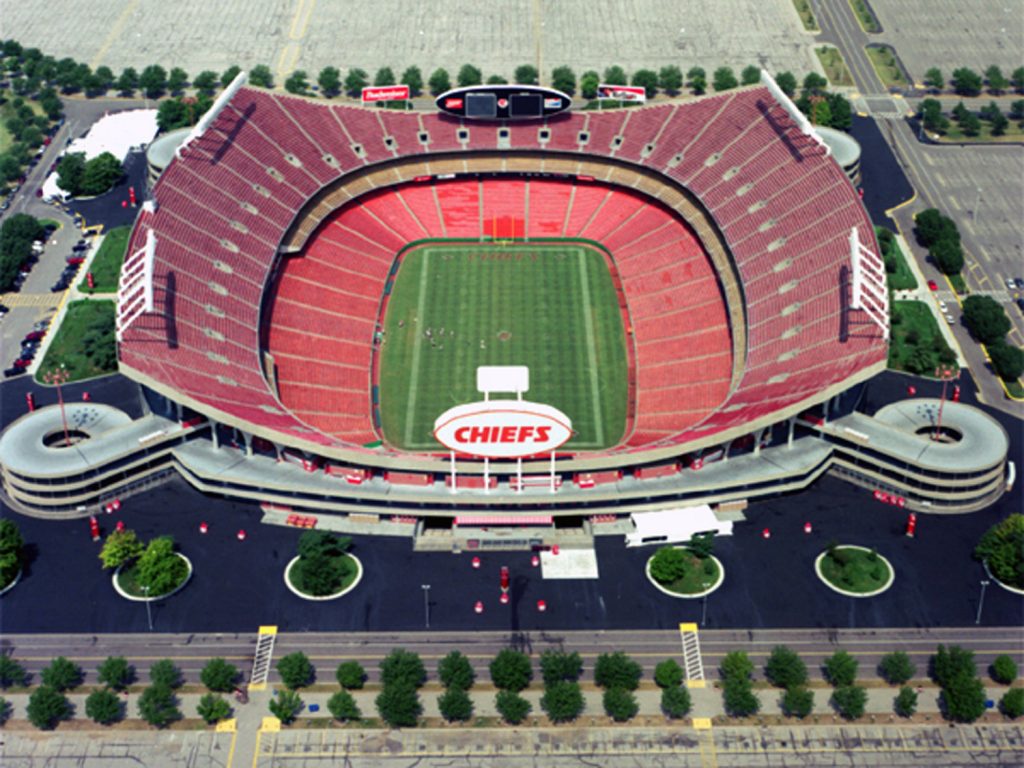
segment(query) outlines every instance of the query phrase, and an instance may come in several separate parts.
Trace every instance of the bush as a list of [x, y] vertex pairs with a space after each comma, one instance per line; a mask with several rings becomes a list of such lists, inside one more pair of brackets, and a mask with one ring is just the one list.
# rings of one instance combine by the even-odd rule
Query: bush
[[825, 677], [833, 687], [851, 687], [856, 679], [859, 664], [856, 659], [844, 650], [838, 650], [824, 662]]
[[943, 685], [940, 701], [947, 718], [957, 722], [973, 722], [983, 715], [985, 711], [986, 694], [981, 680], [972, 675], [960, 674]]
[[654, 679], [657, 685], [662, 688], [672, 688], [680, 686], [683, 680], [684, 674], [683, 670], [679, 664], [673, 659], [668, 659], [658, 664], [655, 668]]
[[738, 679], [749, 680], [752, 676], [754, 669], [753, 663], [749, 659], [746, 653], [741, 651], [734, 651], [727, 654], [724, 658], [720, 666], [720, 672], [722, 677], [726, 679]]
[[108, 689], [96, 690], [88, 696], [85, 702], [85, 711], [87, 716], [95, 722], [102, 725], [107, 725], [120, 719], [122, 715], [122, 703], [117, 694]]
[[976, 673], [973, 651], [968, 650], [958, 646], [951, 646], [947, 649], [945, 645], [940, 644], [935, 655], [931, 659], [931, 675], [933, 680], [942, 687], [946, 687], [959, 677], [974, 677]]
[[292, 567], [290, 575], [293, 584], [303, 593], [315, 596], [322, 596], [337, 593], [346, 579], [353, 571], [354, 567], [352, 563], [345, 555], [351, 545], [351, 539], [325, 531], [310, 530], [301, 536], [297, 547], [299, 559]]
[[900, 685], [912, 679], [916, 673], [916, 667], [905, 652], [898, 651], [884, 655], [879, 663], [879, 673], [889, 684]]
[[775, 687], [790, 688], [804, 685], [807, 680], [807, 669], [805, 664], [795, 652], [785, 646], [776, 646], [772, 651], [765, 666], [765, 676]]
[[0, 689], [4, 690], [13, 685], [20, 686], [25, 685], [27, 678], [27, 673], [23, 666], [10, 656], [5, 653], [0, 653]]
[[239, 670], [222, 658], [212, 658], [205, 666], [200, 674], [200, 679], [204, 686], [212, 691], [225, 692], [234, 690], [239, 676]]
[[341, 687], [350, 690], [362, 689], [366, 679], [366, 674], [362, 665], [355, 661], [348, 661], [340, 664], [336, 670], [336, 678]]
[[1018, 668], [1013, 659], [1009, 656], [1004, 654], [995, 658], [990, 668], [990, 674], [993, 680], [1004, 685], [1010, 685], [1016, 680], [1018, 672]]
[[650, 562], [650, 573], [652, 578], [659, 583], [668, 584], [680, 579], [685, 574], [687, 556], [682, 550], [667, 546], [658, 549]]
[[686, 688], [677, 686], [678, 687], [667, 687], [662, 690], [661, 699], [661, 708], [664, 714], [668, 717], [674, 719], [685, 717], [690, 711], [692, 706], [691, 699], [689, 692]]
[[119, 567], [137, 558], [144, 551], [144, 546], [133, 530], [127, 529], [119, 531], [115, 530], [108, 535], [104, 543], [99, 556], [104, 568], [111, 569]]
[[276, 696], [270, 701], [268, 707], [271, 713], [276, 717], [284, 724], [288, 724], [294, 721], [298, 714], [302, 709], [304, 705], [300, 695], [294, 690], [289, 689], [278, 691]]
[[814, 696], [813, 692], [801, 685], [789, 688], [783, 696], [781, 704], [784, 714], [801, 719], [805, 718], [812, 713]]
[[447, 722], [463, 722], [469, 720], [473, 714], [473, 703], [465, 689], [458, 687], [451, 687], [438, 698], [439, 711]]
[[155, 684], [146, 688], [140, 696], [138, 702], [139, 715], [148, 723], [156, 727], [161, 728], [181, 718], [181, 713], [178, 709], [175, 695], [171, 687], [161, 684]]
[[386, 686], [396, 684], [407, 684], [415, 689], [423, 685], [427, 677], [424, 665], [418, 654], [399, 648], [393, 650], [380, 664], [381, 683]]
[[62, 656], [54, 659], [50, 665], [42, 670], [40, 676], [43, 684], [61, 692], [74, 688], [82, 682], [83, 672], [81, 667]]
[[327, 707], [333, 717], [340, 721], [351, 721], [361, 719], [361, 713], [352, 695], [347, 691], [339, 691], [332, 695], [327, 704]]
[[612, 687], [604, 692], [602, 700], [605, 713], [616, 722], [625, 722], [635, 717], [639, 709], [635, 696], [631, 691], [618, 687]]
[[894, 710], [896, 714], [902, 717], [911, 717], [916, 711], [918, 700], [918, 696], [914, 689], [909, 686], [902, 686], [894, 702]]
[[473, 684], [475, 677], [475, 673], [467, 657], [457, 650], [451, 652], [440, 661], [438, 668], [438, 675], [440, 680], [445, 687], [450, 689], [455, 688], [467, 691]]
[[457, 80], [459, 87], [466, 87], [479, 85], [483, 82], [482, 73], [480, 69], [470, 64], [464, 64], [460, 69], [457, 76]]
[[27, 715], [30, 722], [37, 728], [44, 730], [52, 729], [57, 722], [71, 716], [71, 705], [65, 696], [58, 690], [48, 685], [42, 685], [30, 694], [27, 709]]
[[23, 538], [16, 524], [9, 519], [5, 518], [0, 521], [0, 587], [7, 586], [13, 581], [21, 567], [21, 559], [24, 543]]
[[154, 663], [150, 668], [149, 672], [150, 680], [153, 685], [161, 685], [171, 689], [176, 689], [182, 684], [182, 677], [180, 669], [169, 659], [164, 659]]
[[315, 671], [307, 656], [301, 652], [295, 652], [281, 658], [276, 664], [276, 668], [281, 677], [284, 684], [288, 689], [293, 690], [311, 684], [315, 676]]
[[540, 702], [542, 708], [547, 714], [551, 721], [557, 723], [574, 721], [583, 711], [585, 702], [578, 682], [560, 681], [546, 687]]
[[9, 719], [12, 709], [11, 704], [4, 698], [0, 697], [0, 725], [3, 725]]
[[577, 652], [568, 653], [560, 651], [548, 650], [541, 654], [540, 661], [541, 675], [545, 685], [564, 680], [571, 681], [577, 681], [582, 671], [583, 661]]
[[1000, 711], [1006, 716], [1012, 718], [1017, 718], [1024, 715], [1024, 688], [1015, 688], [1006, 692], [1001, 699], [999, 705]]
[[992, 344], [1002, 339], [1008, 333], [1012, 326], [1002, 306], [990, 296], [972, 295], [965, 299], [963, 303], [963, 315], [964, 321], [974, 338], [984, 344]]
[[1017, 588], [1024, 588], [1024, 514], [1016, 513], [1009, 516], [987, 530], [980, 540], [974, 551], [975, 557], [985, 562], [995, 578], [1004, 583]]
[[197, 714], [208, 724], [213, 724], [230, 716], [231, 712], [231, 705], [222, 697], [212, 693], [208, 693], [203, 696], [197, 706]]
[[490, 676], [495, 686], [500, 689], [518, 692], [526, 688], [529, 684], [532, 677], [532, 665], [528, 654], [506, 648], [499, 652], [489, 666]]
[[1004, 339], [989, 346], [988, 351], [992, 366], [997, 375], [1005, 381], [1014, 381], [1020, 378], [1024, 371], [1024, 350], [1012, 345], [1006, 344]]
[[183, 559], [174, 552], [174, 542], [171, 536], [161, 536], [150, 541], [136, 563], [135, 570], [137, 583], [150, 595], [157, 596], [167, 594], [183, 583], [188, 573], [188, 567]]
[[422, 710], [416, 687], [408, 682], [404, 681], [384, 686], [376, 698], [375, 702], [379, 715], [386, 724], [393, 727], [406, 727], [415, 726]]
[[505, 722], [515, 725], [521, 723], [529, 714], [532, 708], [531, 703], [517, 693], [507, 690], [500, 690], [495, 696], [495, 707]]
[[135, 677], [134, 669], [124, 657], [114, 657], [110, 656], [97, 669], [99, 683], [100, 682], [115, 690], [122, 690], [131, 684]]
[[594, 672], [595, 683], [602, 688], [608, 689], [617, 687], [632, 691], [638, 687], [642, 672], [641, 665], [622, 652], [616, 652], [611, 654], [601, 654], [596, 661]]
[[857, 719], [863, 715], [867, 699], [867, 691], [862, 687], [851, 685], [844, 685], [835, 689], [832, 696], [832, 703], [843, 718], [850, 720]]
[[734, 717], [743, 717], [756, 714], [760, 708], [760, 701], [753, 691], [749, 679], [737, 677], [725, 679], [723, 690], [723, 701], [726, 712]]

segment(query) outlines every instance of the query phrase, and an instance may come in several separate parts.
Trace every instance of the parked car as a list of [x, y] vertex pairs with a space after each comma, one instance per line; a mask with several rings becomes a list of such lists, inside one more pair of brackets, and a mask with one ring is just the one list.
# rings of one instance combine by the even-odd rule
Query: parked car
[[1024, 298], [1019, 298], [1015, 301], [1019, 309], [1024, 313]]
[[37, 341], [42, 339], [45, 335], [45, 331], [40, 329], [35, 329], [27, 333], [22, 341]]
[[70, 284], [70, 279], [68, 275], [62, 274], [54, 284], [50, 288], [51, 292], [61, 292], [67, 289]]
[[1008, 289], [1008, 290], [1012, 291], [1016, 290], [1016, 283], [1015, 279], [1011, 278], [1006, 278], [1005, 283]]
[[1019, 277], [1015, 279], [1016, 290], [1024, 290], [1024, 278], [1019, 278]]
[[932, 291], [937, 291], [938, 287], [937, 283], [933, 280], [928, 280], [927, 282], [928, 288]]
[[947, 311], [947, 303], [944, 301], [939, 300], [938, 305], [940, 312], [941, 313], [945, 314]]
[[13, 365], [4, 370], [4, 376], [8, 378], [23, 374], [26, 372], [25, 367], [19, 367]]
[[944, 319], [948, 322], [947, 323], [951, 325], [955, 324], [955, 318], [950, 314], [946, 314]]
[[68, 256], [67, 259], [67, 263], [68, 265], [76, 267], [82, 264], [85, 260], [85, 256]]

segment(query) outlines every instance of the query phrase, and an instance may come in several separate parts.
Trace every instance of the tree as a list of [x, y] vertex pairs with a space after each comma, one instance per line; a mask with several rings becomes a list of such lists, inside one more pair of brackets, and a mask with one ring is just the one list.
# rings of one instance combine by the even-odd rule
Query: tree
[[581, 96], [585, 99], [592, 99], [596, 97], [599, 84], [600, 84], [600, 77], [597, 72], [592, 70], [584, 72], [580, 79], [580, 88]]
[[226, 692], [234, 690], [239, 676], [239, 670], [223, 658], [218, 657], [212, 659], [205, 665], [200, 674], [200, 679], [204, 686], [212, 691], [221, 692]]
[[940, 102], [935, 99], [926, 99], [921, 102], [919, 113], [925, 128], [930, 131], [937, 132], [941, 132], [948, 128], [949, 122], [942, 113], [942, 107]]
[[21, 686], [25, 685], [27, 678], [27, 673], [22, 665], [6, 653], [0, 653], [0, 689], [6, 690], [9, 686]]
[[950, 219], [940, 213], [936, 208], [927, 209], [916, 216], [915, 221], [915, 230], [919, 241], [923, 246], [928, 247], [941, 240], [953, 240], [959, 243], [960, 238], [955, 223]]
[[422, 91], [423, 87], [423, 80], [421, 70], [416, 66], [410, 66], [402, 73], [401, 82], [409, 87], [410, 91], [410, 95], [414, 97], [419, 95]]
[[469, 720], [473, 714], [473, 703], [465, 689], [458, 687], [451, 687], [438, 697], [438, 708], [443, 718], [449, 722], [463, 722]]
[[613, 65], [605, 69], [604, 74], [604, 83], [614, 85], [628, 85], [628, 80], [627, 75], [623, 67], [617, 65]]
[[13, 581], [20, 569], [24, 540], [17, 526], [12, 520], [5, 518], [0, 521], [0, 586], [7, 586]]
[[695, 95], [701, 95], [705, 93], [707, 86], [706, 71], [700, 67], [692, 67], [687, 73], [687, 83]]
[[951, 275], [957, 274], [963, 269], [964, 261], [962, 248], [959, 242], [947, 239], [938, 241], [931, 246], [930, 253], [937, 267], [945, 274]]
[[932, 679], [940, 686], [945, 687], [955, 679], [962, 676], [975, 677], [976, 671], [973, 651], [955, 645], [947, 647], [943, 644], [939, 644], [936, 654], [931, 657], [930, 671]]
[[357, 720], [361, 718], [361, 712], [356, 704], [352, 695], [347, 691], [339, 691], [332, 695], [327, 704], [327, 708], [335, 719], [343, 722], [348, 721]]
[[610, 654], [606, 653], [599, 656], [595, 664], [594, 673], [595, 683], [601, 687], [606, 688], [620, 687], [631, 691], [637, 689], [642, 673], [642, 666], [623, 652], [616, 652]]
[[1024, 93], [1024, 65], [1015, 69], [1012, 73], [1010, 78], [1013, 88], [1019, 93]]
[[58, 690], [48, 685], [42, 685], [30, 694], [27, 709], [28, 720], [38, 729], [47, 730], [54, 728], [57, 722], [71, 716], [71, 705], [65, 696]]
[[128, 687], [134, 681], [135, 673], [133, 666], [123, 657], [108, 656], [105, 661], [100, 664], [97, 670], [97, 676], [99, 681], [114, 690], [120, 691]]
[[760, 82], [761, 70], [757, 65], [749, 65], [743, 69], [740, 77], [742, 85], [755, 85]]
[[303, 701], [297, 692], [293, 690], [280, 690], [277, 694], [269, 703], [268, 707], [271, 713], [276, 717], [284, 724], [288, 724], [294, 721], [298, 714], [303, 709]]
[[337, 67], [327, 66], [320, 71], [317, 81], [323, 95], [327, 97], [332, 97], [340, 93], [341, 87], [341, 82], [340, 71]]
[[990, 675], [995, 682], [1005, 685], [1010, 685], [1017, 679], [1018, 669], [1016, 662], [1009, 655], [1001, 654], [994, 659], [990, 668]]
[[849, 131], [852, 126], [852, 108], [850, 102], [842, 94], [836, 93], [830, 93], [825, 96], [832, 116], [828, 126], [838, 130]]
[[184, 102], [179, 99], [170, 99], [160, 102], [158, 109], [157, 120], [157, 124], [160, 131], [164, 132], [187, 126], [189, 125], [189, 117], [188, 110]]
[[779, 87], [787, 96], [791, 97], [795, 94], [797, 87], [797, 81], [795, 76], [789, 71], [784, 71], [776, 74], [775, 79], [776, 83]]
[[538, 85], [539, 72], [535, 66], [528, 64], [524, 64], [516, 67], [514, 74], [514, 79], [516, 84], [529, 85]]
[[182, 675], [180, 669], [169, 659], [162, 659], [151, 665], [149, 671], [149, 675], [152, 685], [166, 687], [173, 690], [179, 687], [182, 683]]
[[916, 673], [916, 668], [907, 653], [900, 651], [884, 654], [879, 663], [879, 673], [889, 683], [895, 685], [901, 685], [913, 678]]
[[867, 698], [867, 690], [862, 687], [849, 684], [835, 688], [832, 697], [832, 702], [839, 713], [844, 719], [852, 720], [863, 716]]
[[164, 595], [181, 584], [187, 576], [188, 566], [174, 551], [174, 542], [171, 536], [161, 536], [150, 541], [136, 563], [135, 569], [137, 582], [150, 595]]
[[139, 85], [147, 98], [157, 98], [163, 94], [168, 87], [167, 74], [165, 70], [158, 65], [150, 65], [144, 69], [139, 76]]
[[355, 661], [342, 662], [337, 668], [336, 673], [336, 678], [339, 684], [344, 688], [350, 690], [362, 689], [366, 679], [366, 674], [362, 665]]
[[[64, 154], [58, 164], [57, 171], [58, 176], [57, 183], [60, 188], [73, 195], [77, 194], [81, 191], [85, 167], [85, 154], [78, 152]], [[102, 552], [107, 549], [105, 544]]]
[[670, 95], [677, 95], [682, 87], [683, 83], [683, 75], [681, 69], [675, 65], [666, 65], [661, 68], [658, 74], [658, 84], [660, 88]]
[[496, 74], [493, 74], [487, 77], [486, 83], [490, 85], [501, 85], [508, 84], [507, 79], [500, 75]]
[[[226, 87], [241, 73], [242, 69], [237, 65], [233, 65], [229, 67], [221, 74], [220, 81], [222, 87]], [[268, 73], [269, 69], [267, 69]]]
[[926, 87], [933, 92], [941, 92], [945, 85], [945, 79], [940, 69], [936, 67], [932, 67], [925, 72], [923, 81]]
[[973, 295], [963, 301], [963, 315], [964, 321], [974, 338], [984, 344], [992, 344], [1001, 339], [1008, 333], [1012, 325], [1001, 305], [989, 296]]
[[294, 652], [283, 657], [277, 662], [276, 668], [285, 686], [292, 690], [311, 684], [315, 676], [315, 671], [313, 666], [306, 655], [301, 652]]
[[981, 680], [971, 674], [961, 673], [956, 676], [943, 685], [940, 701], [946, 716], [950, 719], [957, 722], [973, 722], [983, 715], [986, 709], [985, 702], [987, 697]]
[[303, 70], [296, 70], [285, 80], [284, 87], [289, 93], [301, 95], [307, 93], [309, 87], [309, 83], [307, 73]]
[[167, 80], [167, 88], [172, 95], [180, 95], [188, 85], [188, 76], [187, 72], [179, 67], [174, 67], [169, 72]]
[[545, 687], [545, 691], [540, 700], [541, 707], [546, 713], [551, 721], [555, 723], [568, 722], [575, 720], [583, 711], [585, 704], [579, 683], [570, 681], [560, 681]]
[[1017, 347], [1005, 343], [1005, 340], [999, 340], [989, 346], [988, 351], [994, 371], [1005, 381], [1013, 381], [1021, 377], [1024, 372], [1024, 351]]
[[981, 76], [969, 68], [962, 67], [953, 70], [952, 77], [952, 82], [954, 90], [957, 94], [964, 96], [976, 96], [980, 94], [983, 82]]
[[490, 663], [489, 670], [492, 681], [497, 688], [519, 692], [527, 687], [532, 677], [532, 665], [528, 655], [522, 652], [507, 648], [500, 651]]
[[847, 687], [853, 685], [857, 674], [859, 662], [845, 650], [838, 650], [825, 660], [824, 667], [825, 677], [833, 687]]
[[1016, 588], [1024, 588], [1024, 515], [1017, 512], [1008, 516], [1003, 520], [989, 528], [981, 538], [974, 551], [974, 556], [985, 564], [999, 581]]
[[694, 533], [691, 537], [687, 544], [687, 548], [696, 556], [701, 559], [705, 559], [711, 556], [714, 549], [715, 539], [714, 533]]
[[810, 117], [812, 124], [819, 125], [830, 126], [832, 121], [832, 114], [830, 106], [826, 98], [812, 103]]
[[421, 687], [426, 680], [427, 676], [425, 668], [418, 654], [397, 647], [380, 662], [380, 675], [382, 685], [407, 684], [415, 688]]
[[576, 75], [571, 67], [563, 65], [555, 68], [552, 71], [551, 79], [552, 87], [570, 96], [574, 95], [576, 88]]
[[515, 692], [507, 690], [499, 690], [495, 698], [495, 708], [501, 716], [507, 723], [515, 725], [521, 723], [529, 714], [532, 708], [531, 703]]
[[231, 712], [230, 704], [222, 697], [212, 693], [207, 693], [200, 700], [197, 706], [197, 714], [208, 724], [213, 724], [230, 716]]
[[113, 187], [124, 175], [123, 165], [112, 153], [104, 152], [89, 160], [85, 164], [81, 180], [80, 192], [85, 195], [94, 196], [104, 193]]
[[640, 69], [635, 72], [632, 77], [632, 85], [645, 88], [645, 94], [648, 99], [653, 98], [657, 93], [659, 81], [658, 74], [652, 70], [648, 69]]
[[82, 682], [83, 674], [82, 668], [65, 657], [61, 656], [54, 659], [50, 665], [41, 671], [40, 676], [43, 684], [61, 692], [77, 687]]
[[482, 73], [480, 69], [470, 64], [464, 64], [460, 69], [457, 76], [457, 82], [460, 87], [467, 87], [476, 85], [480, 85], [483, 81]]
[[616, 722], [625, 722], [635, 717], [639, 709], [635, 696], [631, 691], [618, 687], [613, 687], [606, 690], [603, 695], [602, 701], [605, 712]]
[[734, 679], [749, 680], [753, 674], [754, 668], [753, 664], [749, 659], [746, 653], [741, 651], [735, 651], [727, 653], [720, 666], [721, 676], [726, 679]]
[[375, 74], [373, 84], [376, 86], [390, 86], [396, 84], [395, 76], [393, 70], [389, 67], [384, 66], [378, 69]]
[[716, 69], [713, 75], [713, 84], [715, 91], [723, 91], [735, 88], [739, 84], [733, 71], [730, 67], [723, 66]]
[[671, 546], [665, 546], [658, 549], [650, 561], [650, 574], [655, 581], [662, 584], [669, 584], [683, 577], [686, 571], [687, 563], [686, 554], [681, 550]]
[[122, 714], [122, 703], [116, 693], [108, 689], [103, 689], [92, 692], [85, 701], [85, 714], [94, 721], [102, 725], [107, 725], [121, 718]]
[[393, 727], [406, 727], [415, 726], [422, 710], [417, 691], [414, 686], [406, 682], [400, 682], [384, 686], [374, 701], [379, 714], [384, 722]]
[[177, 700], [172, 688], [165, 685], [155, 684], [146, 688], [139, 697], [138, 704], [139, 715], [148, 723], [158, 728], [162, 728], [174, 721], [180, 719], [182, 715], [177, 706]]
[[806, 718], [813, 710], [814, 693], [802, 685], [798, 685], [788, 688], [782, 698], [781, 705], [783, 711], [787, 716], [794, 717], [801, 719]]
[[802, 91], [804, 96], [824, 95], [828, 85], [827, 79], [820, 74], [812, 72], [805, 76], [802, 85]]
[[908, 686], [902, 686], [894, 701], [894, 710], [896, 714], [902, 717], [911, 717], [916, 711], [918, 700], [918, 695], [912, 687]]
[[475, 674], [469, 659], [458, 650], [453, 650], [440, 661], [438, 668], [438, 676], [443, 685], [447, 688], [458, 688], [466, 691], [473, 685]]
[[1010, 85], [1009, 81], [1002, 72], [1000, 67], [993, 65], [985, 69], [985, 76], [988, 86], [990, 92], [997, 95], [1003, 93]]
[[774, 647], [765, 666], [765, 676], [774, 686], [787, 689], [804, 685], [807, 680], [807, 671], [806, 664], [802, 661], [797, 653], [785, 646]]
[[972, 137], [979, 136], [981, 129], [981, 122], [979, 117], [972, 112], [965, 116], [960, 125], [963, 132], [966, 136]]
[[725, 680], [723, 688], [723, 702], [726, 712], [732, 716], [739, 717], [751, 716], [760, 710], [760, 702], [753, 690], [749, 680], [740, 678], [730, 678]]
[[428, 82], [429, 88], [431, 93], [436, 96], [451, 89], [451, 82], [448, 72], [442, 68], [437, 68], [430, 76]]
[[254, 67], [250, 70], [248, 81], [250, 85], [266, 88], [273, 88], [273, 76], [270, 68], [266, 65], [259, 64]]
[[204, 70], [197, 75], [193, 81], [193, 85], [200, 94], [212, 95], [218, 84], [218, 76], [216, 72], [209, 70]]
[[1015, 719], [1024, 715], [1024, 688], [1013, 688], [1006, 692], [1000, 700], [999, 707], [1001, 712], [1006, 716]]
[[654, 678], [657, 685], [662, 688], [672, 688], [680, 686], [683, 680], [684, 674], [682, 669], [678, 663], [673, 659], [668, 659], [661, 662], [655, 667]]
[[660, 706], [664, 714], [671, 719], [678, 719], [686, 716], [690, 711], [692, 706], [690, 694], [686, 688], [678, 686], [667, 687], [662, 690]]
[[574, 652], [569, 653], [562, 651], [549, 650], [542, 653], [540, 659], [541, 676], [546, 685], [563, 680], [574, 681], [578, 679], [582, 671], [583, 662], [578, 653]]

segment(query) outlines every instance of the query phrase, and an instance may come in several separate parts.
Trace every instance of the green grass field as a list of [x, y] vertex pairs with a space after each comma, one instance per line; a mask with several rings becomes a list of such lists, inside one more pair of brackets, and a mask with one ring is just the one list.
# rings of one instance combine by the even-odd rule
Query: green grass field
[[474, 384], [478, 365], [527, 365], [530, 369], [530, 400], [553, 405], [569, 415], [576, 433], [567, 446], [575, 450], [598, 449], [618, 444], [624, 434], [628, 387], [624, 328], [611, 279], [602, 254], [580, 243], [546, 245], [431, 245], [407, 253], [402, 260], [384, 320], [385, 336], [381, 352], [380, 383], [381, 422], [386, 442], [406, 450], [442, 450], [432, 435], [435, 417], [455, 405], [482, 399]]
[[[128, 226], [113, 228], [107, 232], [98, 252], [92, 262], [90, 268], [94, 278], [95, 293], [111, 293], [117, 291], [120, 273], [132, 228]], [[89, 291], [87, 280], [84, 275], [78, 286], [83, 293]]]

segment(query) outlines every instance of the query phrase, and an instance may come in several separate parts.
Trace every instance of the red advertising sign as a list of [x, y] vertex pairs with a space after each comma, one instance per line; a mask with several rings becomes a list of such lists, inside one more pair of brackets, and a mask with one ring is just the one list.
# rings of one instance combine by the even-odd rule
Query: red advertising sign
[[646, 101], [646, 92], [644, 87], [640, 86], [634, 86], [602, 84], [598, 86], [597, 97], [600, 100], [613, 100], [643, 103]]
[[370, 86], [362, 88], [362, 103], [368, 103], [386, 101], [401, 101], [410, 99], [410, 93], [409, 86], [405, 85], [395, 85], [393, 86]]

